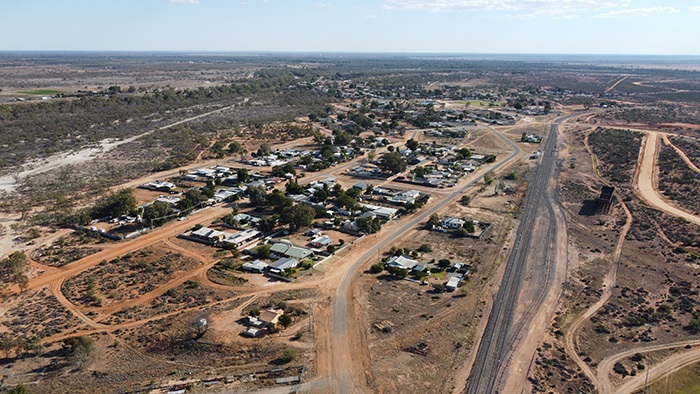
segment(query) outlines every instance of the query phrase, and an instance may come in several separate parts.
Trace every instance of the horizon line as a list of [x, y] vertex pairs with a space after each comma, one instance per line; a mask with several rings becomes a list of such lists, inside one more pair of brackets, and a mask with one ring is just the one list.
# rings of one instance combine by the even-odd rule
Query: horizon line
[[492, 56], [608, 56], [631, 57], [635, 56], [646, 57], [654, 56], [659, 57], [696, 57], [700, 58], [700, 54], [674, 54], [652, 53], [558, 53], [536, 52], [426, 52], [421, 51], [411, 52], [358, 51], [298, 50], [283, 51], [279, 50], [198, 50], [180, 49], [176, 50], [170, 49], [0, 49], [0, 53], [131, 53], [135, 54], [146, 53], [173, 54], [250, 54], [263, 55], [267, 54], [276, 55], [322, 55], [326, 54], [341, 55], [396, 55], [404, 56], [408, 55], [455, 56], [481, 56], [485, 55]]

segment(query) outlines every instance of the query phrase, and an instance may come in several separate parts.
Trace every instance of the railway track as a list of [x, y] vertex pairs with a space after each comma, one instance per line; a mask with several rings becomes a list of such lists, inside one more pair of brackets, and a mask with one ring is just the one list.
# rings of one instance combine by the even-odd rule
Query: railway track
[[[479, 346], [465, 392], [469, 394], [494, 393], [498, 392], [499, 386], [507, 371], [507, 361], [514, 348], [523, 329], [534, 317], [540, 309], [552, 284], [556, 262], [554, 255], [557, 228], [554, 207], [557, 199], [552, 192], [547, 190], [554, 173], [556, 162], [557, 131], [560, 123], [578, 114], [558, 118], [551, 126], [543, 151], [544, 153], [528, 190], [514, 244], [506, 263], [506, 269], [499, 289], [494, 300], [492, 310]], [[535, 225], [542, 207], [545, 207], [542, 218], [548, 226], [544, 244], [543, 273], [536, 276], [537, 283], [533, 286], [537, 291], [519, 319], [515, 321], [519, 298], [526, 272], [528, 259], [531, 255], [531, 248], [535, 243], [542, 244], [535, 233]]]

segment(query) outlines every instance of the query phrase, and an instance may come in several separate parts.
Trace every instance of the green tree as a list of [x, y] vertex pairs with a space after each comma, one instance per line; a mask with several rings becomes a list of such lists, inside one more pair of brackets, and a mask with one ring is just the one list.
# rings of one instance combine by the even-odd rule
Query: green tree
[[264, 259], [270, 258], [271, 254], [271, 245], [267, 244], [265, 244], [259, 246], [255, 248], [255, 251], [258, 257]]
[[267, 197], [267, 192], [265, 188], [261, 186], [255, 186], [249, 187], [246, 191], [246, 193], [249, 198], [251, 205], [255, 207], [264, 207], [268, 204]]
[[291, 316], [287, 314], [284, 314], [279, 317], [279, 320], [278, 320], [281, 325], [286, 328], [290, 326], [292, 322], [292, 320]]
[[329, 160], [333, 159], [334, 155], [333, 149], [332, 147], [328, 145], [324, 145], [320, 150], [320, 154], [324, 159]]
[[333, 132], [334, 136], [334, 140], [333, 141], [334, 145], [338, 146], [342, 146], [347, 145], [352, 141], [353, 137], [351, 134], [345, 131], [341, 130], [337, 130]]
[[426, 223], [427, 227], [431, 229], [436, 227], [440, 225], [441, 221], [440, 216], [436, 213], [432, 213], [434, 214], [431, 214], [427, 222]]
[[136, 198], [132, 189], [121, 189], [109, 194], [105, 197], [97, 202], [91, 215], [94, 218], [100, 218], [109, 216], [114, 217], [135, 213], [138, 205]]
[[197, 207], [202, 203], [208, 200], [208, 198], [202, 191], [195, 189], [188, 189], [184, 194], [180, 201], [177, 202], [176, 206], [179, 210], [183, 211]]
[[378, 166], [383, 170], [392, 173], [397, 173], [405, 171], [407, 167], [407, 163], [404, 157], [403, 157], [397, 152], [390, 152], [383, 155], [379, 162]]
[[24, 252], [20, 251], [12, 252], [8, 257], [0, 260], [0, 284], [14, 283], [19, 284], [22, 289], [26, 288], [28, 282], [28, 278], [24, 273], [28, 266], [28, 259]]
[[272, 152], [271, 147], [269, 143], [265, 142], [259, 148], [257, 152], [257, 156], [267, 156], [271, 154]]
[[373, 264], [370, 269], [370, 272], [375, 273], [379, 273], [383, 271], [384, 271], [385, 267], [383, 263], [382, 262], [378, 262], [378, 263]]
[[415, 152], [418, 148], [420, 144], [419, 143], [419, 142], [413, 139], [409, 139], [406, 143], [406, 147], [412, 151], [414, 151]]
[[401, 278], [405, 278], [407, 277], [409, 273], [408, 269], [396, 267], [389, 267], [385, 269], [392, 275]]
[[470, 158], [472, 154], [470, 150], [467, 148], [461, 148], [456, 151], [458, 158], [462, 160]]
[[62, 341], [63, 348], [67, 355], [71, 358], [72, 362], [82, 368], [86, 366], [91, 361], [95, 348], [94, 340], [92, 338], [85, 336], [67, 338]]
[[247, 183], [250, 178], [249, 172], [248, 169], [244, 168], [238, 168], [236, 171], [237, 177], [237, 181], [240, 183]]
[[150, 224], [154, 226], [158, 226], [164, 224], [165, 220], [164, 218], [173, 214], [173, 212], [170, 204], [162, 201], [157, 201], [152, 204], [144, 208], [142, 216], [145, 222]]
[[377, 218], [358, 218], [356, 221], [359, 230], [369, 234], [374, 233], [380, 230], [382, 225], [381, 219]]
[[313, 137], [314, 143], [318, 145], [323, 144], [323, 143], [325, 139], [325, 135], [323, 135], [320, 131], [316, 130], [315, 130], [312, 135]]
[[305, 204], [297, 204], [283, 209], [280, 215], [280, 222], [289, 226], [290, 231], [294, 232], [301, 228], [310, 226], [315, 216], [315, 210], [311, 207]]
[[450, 267], [451, 263], [452, 262], [448, 259], [440, 259], [438, 262], [438, 266], [444, 270]]
[[286, 208], [290, 207], [294, 204], [294, 200], [286, 196], [281, 190], [275, 190], [267, 195], [267, 205], [271, 206], [276, 212], [278, 212]]
[[293, 194], [291, 195], [299, 194], [303, 194], [305, 190], [304, 187], [297, 182], [293, 180], [292, 180], [286, 184], [285, 189], [288, 195], [289, 194]]
[[467, 230], [470, 234], [475, 232], [475, 228], [474, 223], [472, 220], [468, 220], [463, 224], [463, 228]]
[[358, 200], [352, 197], [347, 193], [343, 192], [337, 197], [336, 197], [334, 201], [337, 206], [344, 208], [351, 211], [357, 209], [358, 205]]
[[286, 164], [279, 166], [274, 166], [272, 169], [272, 173], [274, 176], [283, 177], [287, 175], [285, 174], [291, 174], [292, 176], [296, 176], [296, 171], [294, 167], [291, 163], [286, 163]]
[[273, 231], [277, 223], [278, 219], [279, 218], [275, 215], [270, 215], [262, 218], [258, 224], [258, 227], [260, 231], [265, 232], [269, 232]]
[[325, 187], [316, 190], [313, 196], [315, 201], [322, 203], [326, 201], [330, 196], [330, 194], [329, 190]]
[[222, 217], [221, 221], [227, 225], [234, 227], [237, 227], [241, 224], [235, 219], [236, 213], [234, 212], [231, 213]]

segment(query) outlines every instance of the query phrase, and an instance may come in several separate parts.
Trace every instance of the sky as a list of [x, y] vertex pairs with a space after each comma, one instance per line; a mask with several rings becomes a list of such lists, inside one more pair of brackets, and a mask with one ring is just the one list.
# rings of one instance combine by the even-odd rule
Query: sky
[[8, 0], [0, 0], [0, 50], [106, 50], [110, 51], [341, 52], [482, 53], [603, 54], [651, 54], [700, 55], [700, 0], [351, 0]]

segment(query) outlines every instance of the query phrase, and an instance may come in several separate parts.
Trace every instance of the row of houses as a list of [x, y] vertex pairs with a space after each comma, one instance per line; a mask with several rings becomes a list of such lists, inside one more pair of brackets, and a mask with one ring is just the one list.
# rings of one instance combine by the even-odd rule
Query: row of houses
[[262, 235], [260, 231], [252, 229], [248, 229], [234, 234], [205, 227], [201, 227], [182, 234], [178, 237], [208, 245], [223, 246], [230, 245], [236, 248], [239, 248], [245, 244], [254, 240]]

